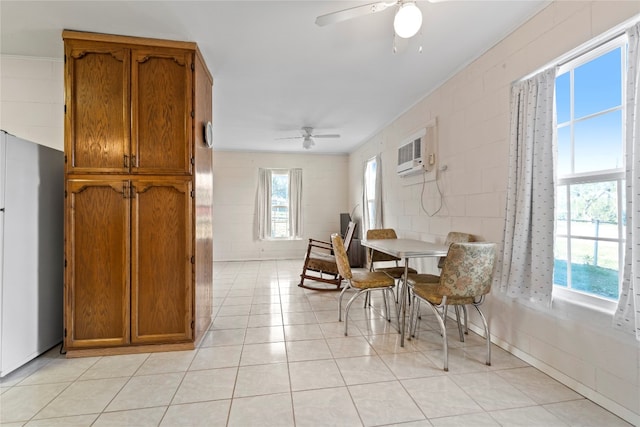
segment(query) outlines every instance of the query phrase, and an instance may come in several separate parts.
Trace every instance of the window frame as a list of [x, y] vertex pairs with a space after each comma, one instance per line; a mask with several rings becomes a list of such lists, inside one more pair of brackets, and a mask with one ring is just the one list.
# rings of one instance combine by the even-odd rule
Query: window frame
[[[270, 220], [270, 235], [266, 237], [269, 240], [289, 240], [293, 239], [292, 232], [290, 225], [291, 206], [290, 205], [290, 170], [286, 169], [270, 169], [271, 187], [271, 194], [269, 194], [269, 204], [270, 212], [269, 216]], [[273, 204], [274, 198], [274, 178], [277, 176], [286, 176], [287, 195], [286, 216], [286, 224], [287, 236], [278, 236], [274, 235], [276, 229], [275, 224], [274, 208], [285, 206], [281, 205], [276, 206]]]
[[[558, 130], [570, 126], [571, 173], [562, 176], [556, 175], [555, 188], [558, 193], [563, 186], [566, 193], [564, 197], [567, 202], [568, 219], [571, 218], [571, 208], [570, 187], [574, 185], [605, 182], [616, 182], [617, 192], [617, 238], [607, 238], [591, 236], [583, 236], [571, 233], [571, 221], [567, 220], [567, 230], [565, 235], [554, 232], [554, 245], [557, 238], [563, 238], [567, 240], [567, 263], [572, 260], [570, 239], [585, 239], [597, 241], [618, 243], [618, 289], [621, 290], [622, 276], [624, 265], [624, 247], [625, 237], [623, 225], [625, 172], [624, 159], [620, 168], [575, 173], [575, 145], [574, 132], [575, 124], [582, 122], [616, 111], [621, 111], [622, 159], [626, 157], [624, 140], [626, 133], [626, 68], [628, 39], [625, 34], [620, 34], [588, 50], [575, 55], [557, 67], [556, 79], [570, 71], [570, 118], [560, 124], [555, 124], [557, 138]], [[620, 105], [583, 116], [576, 120], [574, 103], [575, 99], [573, 76], [573, 70], [619, 48], [621, 49], [621, 100]], [[615, 300], [563, 286], [553, 283], [553, 298], [559, 297], [582, 305], [593, 306], [601, 310], [611, 312], [616, 309], [619, 297]], [[557, 210], [554, 214], [554, 225], [557, 231]], [[567, 274], [570, 279], [569, 268]]]
[[[377, 177], [377, 168], [380, 167], [377, 156], [374, 156], [366, 160], [365, 164], [363, 180], [364, 208], [366, 212], [364, 224], [364, 232], [366, 233], [367, 230], [376, 228], [377, 213], [375, 207], [377, 203], [376, 197]], [[370, 172], [374, 175], [370, 180], [373, 184], [372, 186], [368, 185], [368, 176]], [[372, 217], [370, 207], [373, 202], [374, 209], [373, 210], [374, 214]], [[373, 193], [373, 198], [369, 199], [369, 192]], [[370, 167], [371, 163], [375, 165], [375, 168]]]

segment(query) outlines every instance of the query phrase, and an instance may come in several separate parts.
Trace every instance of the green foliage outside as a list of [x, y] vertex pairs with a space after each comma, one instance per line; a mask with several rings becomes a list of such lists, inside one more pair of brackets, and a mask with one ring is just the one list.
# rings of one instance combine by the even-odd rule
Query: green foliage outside
[[[591, 294], [613, 300], [617, 300], [619, 296], [618, 281], [618, 271], [588, 264], [579, 264], [571, 263], [572, 284], [571, 289]], [[556, 259], [554, 263], [554, 283], [559, 286], [567, 287], [567, 265], [566, 261]]]
[[[580, 183], [558, 187], [556, 209], [556, 232], [554, 272], [554, 284], [582, 292], [617, 301], [619, 295], [619, 263], [618, 252], [620, 243], [613, 240], [618, 238], [620, 230], [618, 220], [618, 189], [619, 181], [613, 181]], [[569, 283], [567, 272], [567, 264], [570, 253], [571, 279]], [[621, 216], [624, 222], [624, 211]]]

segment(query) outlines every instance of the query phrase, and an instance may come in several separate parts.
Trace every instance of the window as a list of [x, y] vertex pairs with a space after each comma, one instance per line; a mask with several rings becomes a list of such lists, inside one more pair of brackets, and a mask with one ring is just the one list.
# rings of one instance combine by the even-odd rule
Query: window
[[364, 195], [363, 199], [364, 205], [364, 220], [365, 230], [381, 228], [380, 207], [381, 204], [378, 199], [380, 197], [379, 193], [380, 183], [378, 183], [379, 175], [379, 159], [377, 156], [370, 159], [366, 162], [364, 174], [364, 187], [363, 191]]
[[260, 176], [258, 193], [259, 239], [293, 239], [300, 238], [302, 232], [301, 227], [301, 211], [302, 169], [260, 169]]
[[289, 217], [289, 172], [272, 172], [271, 179], [271, 238], [286, 238], [290, 236]]
[[554, 289], [567, 289], [587, 296], [618, 301], [625, 235], [624, 212], [624, 88], [626, 64], [626, 37], [621, 36], [565, 64], [558, 69], [556, 80], [557, 164], [554, 260]]

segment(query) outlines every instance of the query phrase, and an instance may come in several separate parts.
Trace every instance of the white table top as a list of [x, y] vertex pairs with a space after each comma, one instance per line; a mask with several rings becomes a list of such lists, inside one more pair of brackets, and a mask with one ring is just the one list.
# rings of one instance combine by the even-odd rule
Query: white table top
[[441, 244], [432, 243], [413, 239], [370, 239], [368, 240], [361, 240], [361, 245], [382, 252], [401, 258], [410, 258], [429, 257], [446, 256], [448, 251], [448, 246]]

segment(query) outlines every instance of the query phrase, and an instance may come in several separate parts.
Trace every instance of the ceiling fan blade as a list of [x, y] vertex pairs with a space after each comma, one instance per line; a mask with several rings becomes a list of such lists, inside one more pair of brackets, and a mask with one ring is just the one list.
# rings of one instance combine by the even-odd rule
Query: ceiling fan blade
[[386, 2], [383, 1], [355, 7], [323, 15], [317, 17], [315, 23], [319, 26], [323, 26], [355, 18], [382, 11], [391, 6], [398, 4], [398, 1]]
[[315, 138], [338, 138], [341, 136], [338, 134], [322, 134], [320, 135], [313, 135], [310, 137]]
[[300, 139], [305, 138], [302, 136], [298, 136], [294, 137], [286, 137], [274, 138], [277, 140], [285, 140]]

